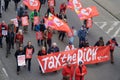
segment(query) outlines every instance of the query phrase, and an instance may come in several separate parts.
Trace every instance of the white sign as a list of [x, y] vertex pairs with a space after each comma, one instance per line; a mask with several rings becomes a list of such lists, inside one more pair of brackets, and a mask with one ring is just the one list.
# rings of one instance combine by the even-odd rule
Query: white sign
[[14, 25], [17, 27], [18, 27], [18, 22], [17, 18], [12, 19], [10, 20], [13, 21]]
[[6, 30], [2, 30], [2, 35], [5, 36], [7, 35], [8, 31]]
[[25, 55], [19, 55], [18, 57], [17, 55], [18, 65], [19, 66], [25, 66], [26, 65], [25, 60]]
[[54, 18], [54, 23], [59, 27], [63, 25], [63, 24], [58, 18]]

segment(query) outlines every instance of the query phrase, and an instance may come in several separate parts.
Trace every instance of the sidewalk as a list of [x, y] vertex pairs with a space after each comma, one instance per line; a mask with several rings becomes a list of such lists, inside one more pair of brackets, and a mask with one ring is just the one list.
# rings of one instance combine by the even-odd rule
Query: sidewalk
[[94, 2], [98, 4], [98, 5], [102, 7], [107, 11], [118, 20], [120, 21], [120, 9], [119, 5], [120, 7], [119, 3], [120, 5], [120, 0], [93, 0]]
[[2, 63], [0, 59], [0, 80], [9, 80], [8, 76], [6, 72], [5, 68], [4, 68]]

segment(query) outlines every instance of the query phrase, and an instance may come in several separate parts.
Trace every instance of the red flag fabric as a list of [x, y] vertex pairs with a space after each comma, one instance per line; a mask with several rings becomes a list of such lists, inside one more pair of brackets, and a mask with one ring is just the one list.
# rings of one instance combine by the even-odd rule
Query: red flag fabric
[[42, 56], [38, 56], [37, 58], [43, 72], [43, 73], [52, 72], [58, 70], [59, 70], [65, 66], [66, 66], [66, 62], [68, 62], [68, 60], [71, 64], [72, 65], [76, 65], [80, 62], [78, 61], [81, 61], [85, 64], [93, 64], [103, 62], [110, 60], [110, 47], [108, 46], [102, 46], [100, 47], [90, 47], [78, 49], [71, 50], [69, 51], [65, 51], [57, 53], [54, 53]]
[[68, 24], [58, 18], [52, 14], [50, 12], [48, 19], [44, 19], [46, 20], [45, 23], [45, 24], [55, 30], [68, 32], [72, 32], [71, 31], [68, 25], [66, 25]]
[[36, 9], [38, 11], [40, 9], [40, 5], [41, 5], [39, 0], [23, 0], [23, 4], [27, 6], [31, 11], [32, 9], [32, 11]]
[[99, 13], [96, 7], [94, 6], [90, 6], [92, 7], [82, 8], [79, 10], [75, 9], [75, 11], [80, 19], [80, 20], [84, 20], [92, 17], [100, 15], [99, 14]]
[[79, 10], [82, 8], [82, 4], [81, 4], [80, 0], [69, 0], [68, 5], [67, 7], [71, 9], [72, 10], [76, 9]]

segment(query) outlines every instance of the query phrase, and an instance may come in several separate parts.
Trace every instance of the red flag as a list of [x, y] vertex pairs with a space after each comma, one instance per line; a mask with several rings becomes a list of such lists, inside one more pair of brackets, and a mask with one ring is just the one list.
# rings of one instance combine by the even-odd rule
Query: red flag
[[75, 9], [80, 10], [82, 8], [82, 4], [81, 4], [80, 0], [69, 0], [68, 5], [67, 7], [73, 10]]
[[53, 29], [60, 31], [71, 32], [70, 28], [69, 27], [66, 23], [55, 16], [51, 14], [50, 13], [48, 19], [44, 19], [46, 20], [45, 23], [47, 25]]
[[32, 11], [36, 9], [38, 11], [40, 8], [40, 1], [38, 0], [23, 0], [23, 4], [27, 6], [31, 11], [32, 9]]
[[110, 47], [108, 46], [102, 46], [100, 47], [90, 47], [78, 49], [76, 49], [68, 51], [64, 51], [57, 53], [59, 52], [55, 53], [42, 56], [38, 56], [37, 59], [38, 57], [38, 61], [40, 65], [43, 72], [44, 73], [51, 72], [62, 69], [62, 68], [68, 64], [65, 63], [69, 61], [71, 64], [72, 65], [77, 65], [79, 62], [80, 61], [84, 62], [84, 64], [93, 64], [102, 62], [106, 62], [106, 61], [110, 60]]
[[79, 10], [75, 9], [75, 11], [81, 20], [87, 19], [92, 17], [100, 15], [99, 14], [99, 13], [96, 7], [94, 6], [90, 6], [92, 7], [82, 8]]

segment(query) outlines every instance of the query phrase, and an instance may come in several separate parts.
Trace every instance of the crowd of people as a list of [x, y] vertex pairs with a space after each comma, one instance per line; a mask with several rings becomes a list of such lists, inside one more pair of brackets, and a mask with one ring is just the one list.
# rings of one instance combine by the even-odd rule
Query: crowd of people
[[[26, 6], [21, 5], [18, 9], [17, 5], [20, 0], [14, 0], [15, 4], [15, 10], [17, 10], [18, 27], [17, 28], [12, 20], [11, 20], [9, 24], [5, 23], [5, 21], [2, 21], [0, 24], [0, 48], [3, 48], [3, 38], [7, 39], [6, 40], [6, 48], [7, 50], [6, 55], [6, 59], [11, 53], [11, 48], [14, 49], [16, 49], [15, 56], [17, 62], [17, 56], [21, 55], [25, 55], [28, 56], [25, 60], [28, 65], [28, 71], [31, 71], [31, 64], [32, 56], [35, 50], [33, 45], [31, 41], [28, 41], [27, 45], [25, 47], [24, 44], [24, 34], [28, 32], [28, 28], [29, 24], [23, 26], [22, 23], [22, 17], [24, 17], [26, 16], [28, 20], [28, 22], [30, 18], [31, 26], [31, 31], [35, 31], [36, 35], [36, 41], [39, 47], [41, 47], [39, 51], [38, 52], [38, 56], [41, 56], [49, 54], [60, 51], [59, 46], [56, 42], [52, 42], [52, 40], [54, 33], [55, 29], [54, 31], [50, 26], [47, 26], [46, 27], [44, 18], [48, 18], [49, 13], [51, 13], [56, 16], [60, 19], [67, 23], [67, 18], [66, 11], [67, 7], [66, 3], [62, 3], [60, 6], [60, 9], [58, 15], [54, 10], [55, 6], [49, 6], [48, 4], [48, 9], [43, 19], [42, 18], [40, 22], [39, 20], [39, 24], [34, 24], [34, 17], [38, 17], [40, 16], [40, 12], [36, 10], [30, 12], [30, 14], [29, 15]], [[67, 33], [63, 31], [58, 31], [58, 39], [62, 41], [64, 41], [64, 37], [68, 37], [69, 39], [68, 44], [65, 49], [65, 51], [67, 51], [75, 49], [74, 44], [75, 38], [77, 35], [79, 40], [78, 45], [79, 43], [78, 48], [89, 47], [89, 43], [87, 38], [86, 37], [88, 33], [88, 29], [90, 29], [86, 27], [86, 24], [87, 20], [84, 20], [84, 22], [82, 26], [81, 26], [79, 30], [76, 30], [74, 26], [71, 27], [71, 33]], [[84, 80], [84, 78], [85, 74], [86, 76], [87, 70], [83, 62], [79, 62], [79, 65], [75, 68], [70, 65], [68, 61], [66, 66], [62, 69], [63, 80], [72, 80], [73, 78], [73, 73], [75, 73], [75, 80]], [[109, 40], [108, 41], [106, 44], [110, 46], [111, 58], [111, 63], [113, 64], [114, 62], [113, 53], [115, 46], [119, 46], [115, 38], [113, 38]], [[103, 37], [100, 37], [98, 41], [96, 42], [94, 46], [104, 46], [105, 44], [104, 40]], [[9, 2], [9, 0], [5, 0], [5, 11], [7, 10]], [[20, 66], [18, 66], [18, 61], [17, 64], [17, 74], [19, 75], [20, 70]], [[41, 4], [45, 5], [46, 0], [40, 0]], [[41, 72], [42, 73], [40, 65], [39, 68]], [[25, 53], [29, 53], [29, 55], [28, 55]], [[16, 43], [16, 48], [14, 48], [15, 46]]]

